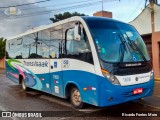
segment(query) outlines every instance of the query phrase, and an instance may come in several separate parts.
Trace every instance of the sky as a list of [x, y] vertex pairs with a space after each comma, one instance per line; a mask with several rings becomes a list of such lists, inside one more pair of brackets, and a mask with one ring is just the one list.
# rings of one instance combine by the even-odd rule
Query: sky
[[[112, 12], [113, 16], [113, 19], [116, 19], [125, 22], [129, 22], [131, 21], [139, 15], [144, 8], [145, 2], [145, 0], [103, 0], [103, 8], [102, 5], [102, 0], [47, 0], [49, 1], [43, 0], [0, 0], [0, 37], [9, 38], [24, 32], [29, 29], [40, 26], [47, 25], [53, 23], [48, 19], [54, 16], [55, 14], [62, 13], [67, 11], [73, 13], [71, 12], [76, 12], [83, 13], [87, 15], [92, 16], [93, 14], [94, 13], [103, 9], [104, 11], [108, 11]], [[47, 1], [39, 3], [21, 6], [17, 6], [16, 8], [19, 12], [15, 15], [11, 15], [7, 14], [8, 10], [7, 6], [12, 6], [30, 3], [38, 2], [41, 1]], [[160, 5], [160, 0], [158, 2]]]

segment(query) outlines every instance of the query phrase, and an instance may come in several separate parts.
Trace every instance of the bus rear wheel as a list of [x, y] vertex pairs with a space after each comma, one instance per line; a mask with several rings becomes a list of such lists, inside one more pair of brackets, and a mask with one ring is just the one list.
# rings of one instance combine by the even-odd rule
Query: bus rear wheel
[[82, 101], [81, 96], [79, 91], [76, 87], [72, 87], [71, 90], [70, 96], [70, 100], [72, 104], [75, 108], [80, 109], [84, 107], [84, 103]]
[[22, 79], [22, 83], [21, 86], [22, 84], [22, 89], [23, 91], [27, 91], [27, 87], [25, 83], [25, 81], [26, 80]]

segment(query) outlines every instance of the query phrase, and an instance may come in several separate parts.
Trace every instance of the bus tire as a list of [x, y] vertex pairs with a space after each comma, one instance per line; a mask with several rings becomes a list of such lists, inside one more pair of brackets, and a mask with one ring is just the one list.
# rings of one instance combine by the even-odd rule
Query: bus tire
[[25, 85], [25, 80], [23, 78], [22, 81], [21, 86], [22, 84], [22, 89], [23, 91], [27, 91], [28, 90], [26, 84]]
[[84, 107], [84, 103], [82, 101], [81, 96], [79, 91], [76, 87], [72, 87], [70, 93], [71, 91], [70, 96], [70, 101], [73, 106], [78, 109], [80, 109]]

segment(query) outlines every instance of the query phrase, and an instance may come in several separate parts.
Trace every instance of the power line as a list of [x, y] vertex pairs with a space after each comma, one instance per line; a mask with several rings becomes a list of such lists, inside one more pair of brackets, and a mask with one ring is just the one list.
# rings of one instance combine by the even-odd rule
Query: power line
[[[75, 8], [80, 7], [88, 7], [89, 5], [93, 5], [97, 3], [97, 4], [102, 2], [100, 1], [96, 1], [98, 2], [92, 2], [78, 5], [72, 6], [67, 7], [63, 8], [56, 9], [44, 11], [38, 12], [35, 13], [42, 13], [51, 12], [63, 10]], [[36, 14], [34, 13], [30, 13], [28, 14], [23, 14], [23, 15]]]
[[[58, 7], [56, 6], [61, 6], [66, 5], [75, 4], [85, 2], [91, 2], [91, 0], [85, 0], [85, 1], [71, 2], [63, 4], [51, 5], [47, 6], [43, 6], [36, 8], [29, 8], [19, 9], [22, 10], [29, 10], [36, 9], [47, 8], [55, 6]], [[103, 0], [103, 1], [108, 2], [112, 1], [111, 2], [115, 1], [119, 1], [117, 0]], [[0, 12], [4, 12], [2, 11], [0, 11]], [[97, 2], [96, 0], [95, 2]], [[100, 2], [99, 0], [98, 2]], [[94, 0], [92, 0], [92, 1], [93, 1]], [[102, 3], [102, 0], [101, 1]]]
[[[48, 14], [53, 12], [57, 12], [62, 11], [73, 9], [81, 7], [81, 8], [86, 7], [88, 7], [92, 5], [96, 5], [102, 2], [102, 1], [98, 1], [96, 2], [92, 2], [84, 4], [77, 5], [63, 8], [56, 9], [44, 11], [32, 13], [26, 14], [24, 14], [20, 16], [16, 15], [16, 17], [15, 18], [11, 17], [13, 18], [9, 17], [7, 17], [3, 19], [0, 19], [0, 20], [11, 19], [17, 19], [21, 18], [34, 16]], [[103, 1], [104, 2], [108, 2], [108, 0], [104, 0], [106, 1]], [[116, 0], [111, 0], [114, 1], [118, 1]]]
[[[37, 9], [47, 8], [57, 6], [55, 7], [60, 6], [67, 5], [80, 3], [85, 2], [90, 2], [90, 0], [84, 0], [86, 1], [73, 2], [71, 2], [63, 4], [51, 5], [47, 6], [43, 6], [39, 7], [39, 6], [35, 8], [28, 8], [20, 9], [21, 11], [25, 10], [24, 11], [30, 10]], [[0, 12], [0, 14], [4, 12], [2, 9]]]
[[[68, 4], [77, 4], [77, 3], [82, 3], [82, 2], [92, 2], [88, 0], [85, 0], [85, 1], [78, 1], [78, 2], [69, 2], [69, 3], [65, 3], [65, 4], [57, 4], [57, 5], [54, 5], [54, 6], [62, 6], [62, 5], [68, 5]], [[50, 5], [50, 6], [42, 6], [42, 7], [38, 7], [38, 8], [26, 8], [26, 9], [20, 9], [20, 10], [31, 10], [31, 9], [40, 9], [40, 8], [43, 8], [43, 7], [46, 8], [46, 7], [53, 7], [53, 5]], [[9, 18], [9, 17], [14, 17], [14, 16], [5, 17], [4, 15], [1, 15], [6, 18]], [[48, 11], [41, 11], [41, 12], [47, 12], [50, 11], [49, 9]], [[26, 15], [26, 14], [22, 14], [21, 16], [23, 16]], [[59, 10], [59, 9], [55, 9], [55, 10]], [[33, 13], [29, 13], [29, 14], [33, 14]], [[0, 11], [0, 12], [3, 12], [3, 11]], [[60, 9], [62, 9], [61, 7]], [[38, 12], [38, 13], [40, 13]], [[27, 15], [29, 15], [27, 14]], [[72, 7], [72, 6], [71, 6]], [[68, 8], [68, 7], [67, 7]], [[18, 17], [18, 16], [17, 17]], [[1, 19], [0, 20], [1, 20]]]
[[[93, 3], [93, 0], [85, 0], [85, 1], [71, 2], [62, 4], [52, 5], [47, 6], [43, 6], [36, 8], [32, 8], [20, 9], [23, 10], [27, 10], [34, 9], [38, 9], [43, 8], [57, 6], [55, 7], [60, 6], [71, 4], [73, 4], [85, 2], [91, 2], [92, 1]], [[104, 2], [109, 2], [112, 1], [110, 2], [117, 1], [119, 0], [101, 0], [101, 2], [106, 1]], [[95, 2], [96, 2], [96, 1], [95, 0]]]
[[[88, 6], [100, 3], [102, 1], [97, 1], [99, 2], [94, 2], [90, 3], [77, 5], [63, 8], [56, 9], [45, 11], [37, 12], [28, 14], [24, 14], [20, 16], [16, 15], [16, 17], [14, 18], [7, 17], [8, 20], [9, 19], [16, 19], [20, 18], [33, 16], [47, 14], [58, 11], [62, 11], [76, 8], [81, 7], [88, 7]], [[1, 20], [2, 20], [6, 19], [5, 17], [4, 19], [0, 19]]]
[[127, 20], [128, 20], [132, 17], [139, 7], [139, 5], [144, 1], [141, 0], [141, 1], [133, 11], [130, 15]]
[[45, 2], [51, 1], [49, 0], [43, 0], [45, 1], [40, 1], [36, 2], [23, 4], [15, 5], [8, 6], [4, 7], [0, 7], [1, 8], [6, 8], [13, 7], [24, 6], [34, 4]]
[[90, 0], [84, 0], [86, 1], [73, 2], [71, 2], [63, 4], [51, 5], [47, 6], [43, 6], [36, 8], [32, 8], [20, 9], [23, 10], [28, 10], [35, 9], [39, 9], [43, 8], [57, 6], [55, 7], [60, 6], [71, 4], [75, 4], [85, 2], [90, 2]]

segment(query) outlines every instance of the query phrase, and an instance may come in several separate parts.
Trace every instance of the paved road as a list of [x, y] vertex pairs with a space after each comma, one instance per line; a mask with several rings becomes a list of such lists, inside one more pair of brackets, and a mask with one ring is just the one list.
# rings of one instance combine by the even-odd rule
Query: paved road
[[[122, 119], [128, 119], [132, 120], [139, 119], [144, 119], [144, 117], [122, 117], [113, 117], [112, 113], [118, 110], [137, 111], [141, 112], [148, 111], [160, 111], [160, 108], [156, 107], [156, 105], [154, 106], [155, 105], [150, 106], [146, 104], [145, 100], [140, 102], [135, 101], [133, 102], [129, 102], [119, 105], [109, 107], [101, 108], [96, 107], [88, 105], [86, 109], [78, 110], [74, 109], [68, 101], [63, 99], [58, 98], [45, 93], [33, 90], [28, 92], [24, 92], [21, 90], [21, 86], [17, 85], [16, 85], [6, 78], [5, 74], [3, 70], [1, 70], [0, 73], [0, 111], [56, 111], [54, 112], [46, 112], [50, 115], [54, 115], [53, 114], [57, 117], [53, 117], [33, 118], [39, 120], [61, 119], [69, 119], [67, 120], [74, 119], [72, 120], [79, 119], [88, 119], [86, 120], [95, 119], [109, 119], [113, 120]], [[155, 88], [156, 92], [155, 92], [154, 96], [159, 97], [159, 94], [158, 90], [160, 89], [158, 85], [160, 85], [160, 82], [157, 82]], [[28, 118], [13, 117], [7, 119], [11, 120], [19, 120], [23, 119], [25, 120]], [[160, 118], [156, 117], [145, 117], [146, 120], [156, 120], [160, 119]], [[3, 118], [0, 118], [0, 119], [1, 120], [2, 119], [7, 120]], [[159, 98], [159, 102], [160, 102], [160, 98]], [[148, 102], [152, 102], [151, 100]]]

